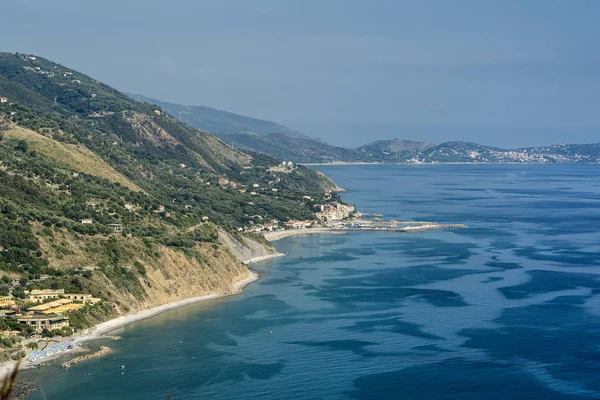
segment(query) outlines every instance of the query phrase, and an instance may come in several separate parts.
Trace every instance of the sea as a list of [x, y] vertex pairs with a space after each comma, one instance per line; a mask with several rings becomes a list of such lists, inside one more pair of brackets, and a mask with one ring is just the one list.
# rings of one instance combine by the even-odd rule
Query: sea
[[110, 356], [80, 364], [66, 371], [54, 364], [23, 374], [40, 382], [40, 388], [30, 399], [130, 400], [134, 399], [213, 400], [261, 399], [401, 399], [405, 400], [472, 399], [600, 399], [600, 166], [571, 165], [358, 165], [316, 167], [347, 189], [342, 198], [367, 213], [382, 213], [385, 219], [428, 221], [451, 224], [467, 224], [469, 228], [407, 233], [366, 232], [295, 236], [276, 242], [277, 249], [289, 255], [251, 266], [264, 275], [239, 295], [183, 307], [128, 326], [113, 333], [122, 337], [119, 341], [100, 340], [92, 345], [108, 345], [116, 350]]

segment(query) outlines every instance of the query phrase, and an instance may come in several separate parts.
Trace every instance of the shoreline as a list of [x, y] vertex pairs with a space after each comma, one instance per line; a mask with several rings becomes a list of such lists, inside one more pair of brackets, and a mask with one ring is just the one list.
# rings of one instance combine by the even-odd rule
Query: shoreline
[[245, 261], [243, 261], [243, 264], [248, 265], [268, 260], [279, 257], [286, 256], [286, 254], [285, 253], [277, 252], [277, 253], [261, 256], [253, 257]]
[[272, 242], [280, 240], [289, 237], [307, 234], [343, 234], [346, 232], [342, 229], [334, 228], [307, 228], [303, 229], [294, 229], [272, 232], [267, 232], [262, 235], [269, 241]]
[[[153, 317], [170, 310], [191, 304], [225, 297], [241, 293], [246, 286], [259, 279], [259, 274], [249, 269], [246, 277], [232, 283], [231, 291], [208, 294], [201, 296], [188, 298], [141, 310], [132, 314], [123, 315], [101, 323], [66, 338], [63, 342], [71, 342], [74, 346], [85, 342], [103, 338], [106, 334], [136, 322]], [[277, 241], [289, 237], [310, 234], [343, 234], [354, 231], [361, 231], [357, 229], [344, 229], [328, 227], [297, 229], [263, 233], [264, 238], [271, 242]], [[69, 353], [74, 353], [81, 350], [80, 346], [73, 349], [57, 353], [31, 361], [23, 359], [20, 366], [21, 370], [35, 367], [43, 363], [51, 361]], [[409, 226], [402, 230], [406, 232], [416, 232], [424, 230], [449, 228], [455, 226], [424, 222], [411, 222], [422, 226]], [[288, 255], [280, 252], [254, 257], [243, 261], [243, 264], [248, 265]], [[13, 371], [18, 361], [7, 361], [0, 364], [0, 379], [2, 379]]]
[[346, 227], [338, 228], [323, 227], [317, 228], [293, 229], [280, 231], [263, 233], [264, 238], [272, 242], [277, 241], [289, 237], [308, 234], [345, 234], [351, 232], [396, 232], [400, 233], [404, 232], [408, 233], [415, 232], [421, 232], [430, 230], [447, 229], [461, 229], [468, 228], [468, 226], [463, 224], [442, 224], [434, 222], [409, 221], [407, 222], [400, 222], [407, 226], [395, 229], [385, 229], [369, 228], [371, 229]]
[[407, 165], [411, 166], [428, 165], [599, 165], [591, 163], [586, 164], [568, 163], [557, 164], [549, 163], [505, 162], [470, 162], [465, 161], [461, 162], [421, 162], [417, 163], [405, 162], [342, 162], [320, 163], [299, 163], [300, 165], [307, 166], [347, 166], [370, 165]]
[[231, 292], [214, 293], [201, 296], [188, 298], [142, 310], [132, 314], [123, 315], [108, 321], [99, 324], [91, 328], [91, 331], [78, 335], [74, 335], [75, 339], [74, 343], [80, 343], [101, 338], [105, 334], [133, 323], [153, 317], [167, 311], [187, 305], [200, 302], [221, 298], [241, 293], [244, 288], [251, 283], [259, 279], [259, 275], [255, 272], [249, 270], [248, 276], [245, 278], [233, 283]]
[[[248, 275], [244, 278], [237, 281], [232, 284], [232, 290], [227, 292], [215, 293], [180, 300], [160, 305], [139, 311], [132, 314], [123, 315], [94, 326], [65, 339], [64, 342], [70, 342], [74, 344], [79, 344], [93, 340], [100, 339], [108, 333], [136, 322], [150, 318], [170, 310], [191, 304], [225, 297], [241, 293], [246, 286], [259, 279], [259, 274], [248, 269]], [[58, 353], [32, 361], [22, 360], [20, 368], [22, 370], [31, 368], [43, 363], [56, 359], [63, 355], [77, 351], [77, 349]], [[0, 380], [12, 373], [18, 361], [7, 361], [0, 364]], [[284, 255], [283, 252], [271, 255], [253, 258], [243, 263], [249, 264]]]

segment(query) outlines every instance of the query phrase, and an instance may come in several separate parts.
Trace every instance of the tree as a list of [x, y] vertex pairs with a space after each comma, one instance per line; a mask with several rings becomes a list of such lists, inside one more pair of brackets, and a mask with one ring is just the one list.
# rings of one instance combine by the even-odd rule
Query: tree
[[27, 153], [28, 149], [28, 145], [27, 141], [20, 139], [15, 147], [15, 150], [23, 152], [23, 153]]
[[38, 345], [37, 342], [29, 342], [26, 346], [26, 347], [31, 349], [32, 350], [36, 350], [38, 349]]

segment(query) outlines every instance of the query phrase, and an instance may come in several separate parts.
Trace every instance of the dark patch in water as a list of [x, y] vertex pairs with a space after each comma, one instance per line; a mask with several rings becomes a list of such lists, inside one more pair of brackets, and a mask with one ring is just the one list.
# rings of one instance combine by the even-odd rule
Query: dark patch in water
[[229, 364], [223, 368], [216, 368], [214, 375], [207, 380], [212, 384], [230, 381], [242, 381], [248, 378], [254, 379], [267, 380], [282, 372], [286, 362], [280, 361], [279, 362], [268, 364], [255, 364], [238, 362]]
[[459, 278], [466, 275], [484, 273], [485, 271], [470, 269], [463, 269], [439, 267], [434, 265], [418, 265], [401, 268], [387, 269], [381, 271], [375, 272], [362, 277], [331, 279], [324, 280], [324, 282], [333, 286], [371, 287], [390, 286], [394, 286], [398, 287], [405, 286], [411, 286], [431, 283]]
[[485, 265], [490, 267], [499, 269], [504, 270], [519, 269], [524, 267], [521, 264], [517, 263], [507, 262], [492, 261], [485, 263]]
[[404, 238], [394, 237], [395, 240], [384, 243], [380, 243], [377, 247], [381, 249], [393, 250], [401, 254], [424, 260], [431, 258], [441, 258], [443, 263], [450, 264], [464, 264], [471, 256], [475, 254], [472, 250], [478, 247], [475, 243], [455, 243], [432, 239], [426, 239], [421, 236], [415, 237], [408, 237]]
[[465, 347], [483, 349], [494, 358], [507, 361], [520, 360], [532, 361], [543, 366], [552, 377], [565, 381], [582, 383], [580, 386], [591, 390], [600, 391], [600, 382], [597, 378], [598, 364], [600, 357], [600, 321], [583, 307], [577, 305], [576, 296], [566, 296], [551, 302], [522, 307], [504, 309], [502, 315], [494, 321], [500, 325], [500, 329], [467, 329], [458, 333], [469, 338], [465, 343]]
[[359, 256], [362, 255], [366, 256], [370, 255], [374, 255], [377, 254], [375, 250], [373, 248], [369, 247], [364, 247], [362, 248], [357, 248], [345, 249], [345, 253]]
[[288, 261], [286, 264], [299, 264], [303, 263], [312, 264], [327, 262], [350, 261], [358, 260], [358, 258], [349, 255], [344, 252], [332, 252], [334, 253], [329, 253], [321, 256], [305, 257], [301, 259], [296, 259]]
[[383, 319], [359, 321], [355, 322], [352, 326], [345, 327], [345, 329], [367, 333], [380, 330], [412, 336], [421, 338], [438, 340], [443, 338], [423, 331], [420, 325], [403, 321], [398, 318], [390, 318], [388, 319]]
[[276, 278], [272, 278], [270, 279], [264, 280], [260, 283], [263, 285], [276, 285], [290, 283], [294, 281], [290, 279]]
[[556, 247], [552, 249], [551, 254], [543, 254], [538, 248], [531, 246], [518, 248], [515, 252], [515, 255], [533, 260], [542, 261], [548, 261], [563, 264], [570, 264], [574, 266], [580, 266], [584, 265], [589, 266], [596, 266], [600, 264], [600, 253], [594, 252], [586, 252], [574, 249], [575, 248], [565, 248], [564, 245], [561, 247]]
[[313, 347], [320, 347], [336, 351], [350, 351], [356, 355], [367, 356], [372, 356], [377, 354], [366, 349], [367, 346], [375, 345], [378, 343], [356, 340], [347, 339], [349, 340], [340, 340], [318, 341], [302, 341], [288, 342], [288, 344], [294, 344]]
[[373, 288], [356, 288], [330, 287], [328, 288], [322, 288], [318, 291], [310, 294], [332, 303], [341, 310], [348, 311], [357, 309], [359, 304], [364, 303], [370, 303], [381, 307], [385, 307], [407, 298], [417, 298], [422, 299], [435, 306], [440, 307], [456, 307], [468, 305], [459, 293], [443, 290], [389, 287]]
[[[532, 376], [524, 374], [513, 366], [501, 363], [487, 362], [480, 362], [455, 358], [437, 363], [409, 367], [399, 370], [363, 376], [354, 381], [355, 390], [346, 393], [353, 398], [363, 400], [395, 399], [408, 400], [439, 400], [490, 399], [519, 400], [530, 399], [527, 394], [536, 393], [536, 398], [542, 398], [548, 400], [575, 400], [570, 396], [564, 395], [548, 389], [536, 381]], [[483, 396], [484, 391], [487, 395]]]
[[485, 280], [480, 281], [483, 283], [488, 283], [500, 281], [504, 279], [503, 277], [494, 276], [490, 276]]
[[508, 299], [520, 299], [529, 297], [534, 294], [547, 293], [564, 290], [575, 289], [580, 287], [584, 287], [592, 289], [596, 291], [600, 290], [600, 283], [599, 276], [594, 274], [574, 273], [545, 270], [534, 270], [526, 272], [531, 276], [530, 281], [518, 285], [499, 288], [500, 292]]
[[425, 351], [430, 351], [443, 353], [448, 352], [454, 352], [451, 350], [447, 349], [437, 346], [439, 345], [433, 344], [428, 344], [430, 345], [425, 345], [417, 346], [413, 347], [414, 350]]

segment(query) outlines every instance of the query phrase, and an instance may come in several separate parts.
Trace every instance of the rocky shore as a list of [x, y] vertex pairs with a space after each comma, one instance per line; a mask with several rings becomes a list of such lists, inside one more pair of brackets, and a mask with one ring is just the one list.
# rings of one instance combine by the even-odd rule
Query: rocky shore
[[10, 400], [22, 400], [26, 399], [29, 395], [37, 390], [39, 386], [38, 382], [34, 380], [28, 380], [26, 381], [17, 381], [14, 386], [13, 390], [10, 396]]
[[99, 350], [93, 353], [80, 356], [74, 358], [68, 361], [61, 363], [61, 367], [67, 369], [74, 365], [87, 361], [91, 359], [98, 358], [105, 356], [113, 352], [112, 348], [104, 346], [101, 346]]

